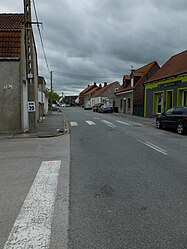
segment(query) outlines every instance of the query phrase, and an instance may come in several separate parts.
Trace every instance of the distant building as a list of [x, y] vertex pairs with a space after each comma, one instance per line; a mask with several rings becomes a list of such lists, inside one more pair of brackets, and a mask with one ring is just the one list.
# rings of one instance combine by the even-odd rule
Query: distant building
[[38, 96], [39, 112], [39, 116], [40, 118], [48, 113], [49, 103], [49, 97], [46, 90], [46, 83], [44, 78], [40, 76], [38, 76]]
[[78, 95], [71, 95], [67, 96], [64, 96], [61, 101], [62, 104], [66, 104], [68, 106], [73, 106], [77, 105], [76, 102], [75, 102], [78, 97]]
[[90, 85], [87, 86], [84, 90], [80, 92], [79, 97], [79, 106], [83, 106], [85, 103], [85, 96], [88, 92], [94, 88], [97, 88], [98, 87], [96, 83], [94, 81], [94, 84]]
[[92, 96], [91, 101], [91, 105], [93, 106], [98, 103], [105, 103], [109, 105], [114, 105], [115, 97], [115, 93], [120, 86], [119, 82], [117, 81], [110, 83], [105, 82], [103, 86], [100, 84], [98, 88], [94, 93]]

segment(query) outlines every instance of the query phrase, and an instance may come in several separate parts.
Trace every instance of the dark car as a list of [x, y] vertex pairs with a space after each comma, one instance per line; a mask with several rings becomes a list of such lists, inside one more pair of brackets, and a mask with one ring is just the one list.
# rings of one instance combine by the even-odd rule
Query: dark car
[[173, 107], [169, 109], [165, 112], [160, 114], [156, 119], [156, 127], [160, 129], [161, 128], [169, 128], [174, 129], [180, 134], [182, 134], [187, 131], [187, 106], [179, 106], [177, 107]]
[[94, 112], [98, 112], [98, 109], [104, 104], [102, 103], [98, 103], [94, 105], [92, 109]]
[[107, 105], [102, 105], [98, 110], [99, 113], [113, 113], [113, 106]]

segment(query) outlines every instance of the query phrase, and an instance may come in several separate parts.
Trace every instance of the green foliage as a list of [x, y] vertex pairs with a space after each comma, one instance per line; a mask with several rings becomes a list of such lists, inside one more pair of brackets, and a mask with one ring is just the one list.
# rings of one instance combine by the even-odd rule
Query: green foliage
[[53, 104], [54, 102], [54, 104], [59, 100], [59, 96], [56, 92], [52, 91], [53, 92], [49, 91], [48, 94], [49, 97]]

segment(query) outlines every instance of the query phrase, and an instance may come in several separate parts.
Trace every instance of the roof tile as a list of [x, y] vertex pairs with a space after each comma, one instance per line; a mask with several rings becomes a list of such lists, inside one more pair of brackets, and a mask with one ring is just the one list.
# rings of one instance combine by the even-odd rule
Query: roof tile
[[22, 30], [24, 27], [24, 14], [0, 14], [0, 57], [20, 57], [21, 53], [21, 34]]
[[156, 81], [173, 76], [176, 76], [180, 74], [187, 73], [187, 50], [186, 50], [182, 52], [173, 56], [157, 71], [146, 83]]

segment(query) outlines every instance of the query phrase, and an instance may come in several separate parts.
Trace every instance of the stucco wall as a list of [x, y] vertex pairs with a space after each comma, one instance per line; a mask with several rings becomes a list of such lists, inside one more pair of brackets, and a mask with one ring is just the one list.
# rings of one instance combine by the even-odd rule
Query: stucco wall
[[0, 61], [0, 73], [1, 77], [0, 78], [0, 132], [3, 133], [14, 132], [12, 131], [17, 132], [21, 131], [21, 91], [19, 74], [20, 70], [20, 61], [10, 61], [6, 60], [8, 61]]
[[147, 117], [153, 117], [154, 115], [154, 102], [153, 97], [154, 93], [161, 92], [163, 93], [163, 104], [162, 108], [164, 112], [167, 108], [166, 107], [166, 93], [168, 90], [172, 90], [173, 92], [173, 106], [175, 106], [179, 105], [180, 99], [179, 100], [180, 96], [178, 94], [178, 89], [180, 89], [187, 88], [187, 80], [186, 82], [182, 80], [184, 78], [179, 78], [178, 80], [162, 81], [156, 84], [153, 83], [151, 88], [151, 84], [146, 86], [145, 91], [145, 104], [144, 109], [145, 107], [145, 114], [143, 114]]
[[[126, 92], [128, 93], [119, 94], [121, 95], [116, 95], [116, 99], [115, 102], [116, 100], [115, 106], [119, 107], [118, 108], [118, 112], [120, 113], [133, 114], [133, 93], [131, 92]], [[130, 108], [128, 108], [128, 99], [130, 99]], [[121, 106], [121, 102], [122, 100], [122, 104]]]

